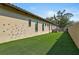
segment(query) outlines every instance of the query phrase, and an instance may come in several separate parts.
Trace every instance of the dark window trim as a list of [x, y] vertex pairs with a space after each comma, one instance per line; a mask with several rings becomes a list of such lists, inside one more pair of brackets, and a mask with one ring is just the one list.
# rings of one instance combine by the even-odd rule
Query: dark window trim
[[31, 19], [29, 19], [28, 24], [30, 28], [31, 26]]
[[42, 23], [42, 31], [44, 31], [44, 23]]
[[36, 21], [35, 24], [35, 32], [38, 32], [38, 21]]

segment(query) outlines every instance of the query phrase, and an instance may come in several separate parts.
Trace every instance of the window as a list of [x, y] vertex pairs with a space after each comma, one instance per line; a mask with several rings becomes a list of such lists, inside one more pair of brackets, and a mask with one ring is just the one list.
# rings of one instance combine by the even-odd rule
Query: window
[[35, 21], [35, 32], [38, 32], [38, 21]]
[[29, 27], [31, 27], [31, 20], [29, 18], [29, 22], [27, 23], [29, 23]]
[[46, 22], [45, 25], [46, 27]]
[[42, 25], [42, 31], [44, 31], [44, 22]]

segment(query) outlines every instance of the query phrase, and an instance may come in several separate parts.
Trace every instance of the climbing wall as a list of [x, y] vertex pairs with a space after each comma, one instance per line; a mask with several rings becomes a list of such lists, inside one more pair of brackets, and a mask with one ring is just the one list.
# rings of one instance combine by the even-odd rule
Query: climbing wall
[[69, 26], [68, 31], [72, 39], [78, 48], [79, 48], [79, 23], [75, 23], [77, 24], [73, 24], [70, 28]]

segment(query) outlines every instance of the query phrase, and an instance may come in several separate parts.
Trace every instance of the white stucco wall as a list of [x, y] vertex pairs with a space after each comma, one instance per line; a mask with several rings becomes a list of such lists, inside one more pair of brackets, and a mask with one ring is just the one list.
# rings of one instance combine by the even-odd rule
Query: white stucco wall
[[75, 23], [77, 24], [74, 24], [68, 28], [68, 31], [72, 39], [78, 48], [79, 48], [79, 23]]

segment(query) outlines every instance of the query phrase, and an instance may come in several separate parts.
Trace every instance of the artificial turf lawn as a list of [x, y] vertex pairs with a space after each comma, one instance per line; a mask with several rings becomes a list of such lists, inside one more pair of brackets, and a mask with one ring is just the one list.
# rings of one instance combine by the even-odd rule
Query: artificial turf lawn
[[63, 54], [79, 54], [79, 50], [78, 49], [73, 42], [71, 38], [67, 32], [61, 33], [63, 32], [60, 32], [56, 33], [51, 33], [37, 36], [23, 39], [22, 40], [18, 40], [14, 41], [1, 44], [0, 45], [0, 54], [11, 55], [11, 54], [14, 55], [24, 55], [22, 54], [27, 55], [33, 55], [31, 54], [35, 55], [39, 55], [38, 54], [40, 55], [47, 54], [51, 55], [49, 54], [60, 54], [58, 55]]
[[35, 55], [39, 54], [43, 55], [41, 54], [46, 54], [54, 44], [57, 40], [55, 39], [58, 39], [61, 35], [63, 33], [55, 33], [51, 34], [53, 33], [47, 33], [49, 34], [45, 34], [33, 37], [23, 39], [14, 41], [1, 44], [0, 45], [0, 54], [3, 54], [1, 55], [5, 54], [10, 55], [14, 55], [18, 54], [19, 56], [19, 54], [23, 55], [24, 54], [29, 54], [27, 55], [32, 54], [30, 55], [34, 54], [33, 55], [37, 54]]
[[53, 45], [47, 54], [52, 55], [50, 54], [55, 55], [79, 55], [79, 50], [74, 43], [70, 36], [67, 32], [65, 32], [60, 36], [61, 37], [56, 40], [58, 40], [55, 45]]

